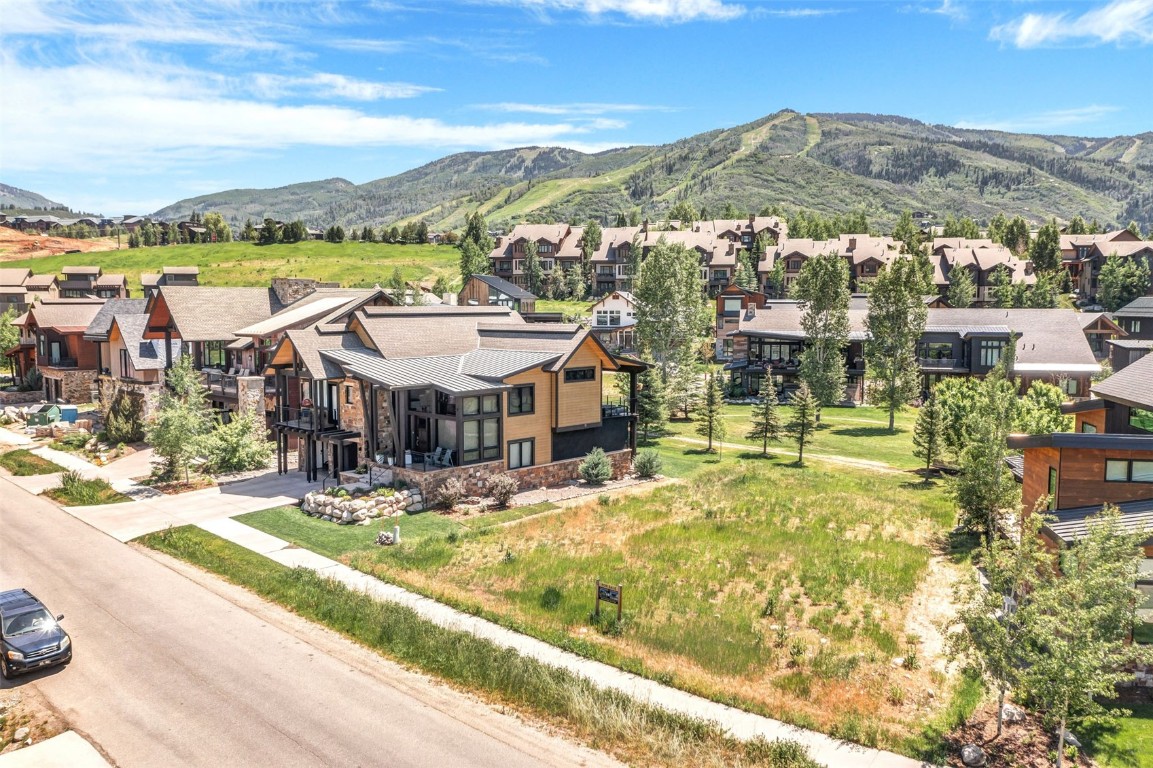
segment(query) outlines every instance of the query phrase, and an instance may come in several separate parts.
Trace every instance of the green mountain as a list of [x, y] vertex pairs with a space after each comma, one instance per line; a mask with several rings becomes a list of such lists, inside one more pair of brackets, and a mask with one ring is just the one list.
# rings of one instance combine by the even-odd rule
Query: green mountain
[[1107, 226], [1137, 220], [1143, 229], [1153, 226], [1153, 132], [1129, 137], [1089, 138], [961, 129], [892, 116], [861, 114], [799, 114], [788, 109], [744, 125], [706, 132], [667, 145], [631, 147], [590, 154], [559, 148], [531, 148], [455, 154], [398, 175], [358, 185], [337, 178], [269, 190], [237, 190], [183, 200], [155, 213], [162, 218], [186, 217], [192, 210], [215, 210], [239, 225], [246, 218], [303, 219], [309, 226], [384, 224], [423, 217], [434, 230], [461, 227], [467, 212], [480, 208], [494, 227], [524, 221], [614, 219], [618, 213], [636, 210], [653, 219], [685, 197], [717, 217], [729, 202], [739, 211], [755, 211], [773, 203], [831, 214], [865, 210], [870, 220], [885, 228], [904, 210], [971, 216], [984, 221], [999, 211], [1038, 222], [1053, 216], [1065, 221], [1078, 214]]
[[65, 205], [51, 200], [37, 193], [0, 183], [0, 211], [16, 213], [36, 212], [45, 213], [71, 211]]

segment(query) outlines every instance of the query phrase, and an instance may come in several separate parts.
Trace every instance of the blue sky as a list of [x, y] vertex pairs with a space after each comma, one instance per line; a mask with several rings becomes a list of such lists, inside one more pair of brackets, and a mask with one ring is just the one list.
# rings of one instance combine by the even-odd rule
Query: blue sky
[[897, 114], [933, 123], [1031, 132], [1102, 136], [1153, 131], [1153, 0], [1030, 2], [771, 0], [383, 0], [359, 2], [101, 0], [91, 3], [50, 0], [0, 0], [0, 180], [82, 209], [107, 214], [146, 213], [182, 198], [237, 187], [269, 187], [336, 176], [360, 183], [404, 171], [453, 152], [533, 145], [563, 145], [590, 152], [622, 145], [663, 143], [714, 128], [736, 125], [788, 107], [804, 112], [867, 112]]

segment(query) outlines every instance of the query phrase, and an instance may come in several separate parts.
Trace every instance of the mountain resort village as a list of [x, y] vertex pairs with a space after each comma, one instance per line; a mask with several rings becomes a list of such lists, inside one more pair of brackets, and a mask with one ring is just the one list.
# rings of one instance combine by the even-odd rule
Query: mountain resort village
[[[313, 3], [14, 0], [2, 13], [0, 184], [0, 768], [383, 766], [390, 768], [1153, 768], [1153, 134], [1148, 131], [1153, 11], [1151, 0], [1047, 0], [1046, 4], [749, 0], [499, 0]], [[861, 50], [813, 51], [814, 39], [855, 40]]]

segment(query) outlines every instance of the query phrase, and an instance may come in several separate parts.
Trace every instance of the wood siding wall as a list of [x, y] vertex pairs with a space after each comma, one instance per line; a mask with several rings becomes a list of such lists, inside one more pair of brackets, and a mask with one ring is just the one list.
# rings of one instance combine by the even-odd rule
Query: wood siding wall
[[552, 461], [552, 429], [555, 422], [554, 408], [556, 403], [555, 390], [556, 374], [548, 373], [540, 367], [505, 379], [505, 383], [514, 386], [534, 384], [534, 412], [530, 414], [510, 415], [508, 410], [510, 394], [506, 393], [504, 397], [504, 440], [506, 445], [501, 448], [507, 466], [508, 454], [507, 443], [531, 438], [535, 439], [534, 450], [534, 464], [544, 464]]
[[[562, 371], [557, 374], [557, 385], [558, 390], [556, 427], [560, 428], [599, 424], [601, 420], [602, 384], [602, 357], [587, 343], [576, 352]], [[595, 369], [595, 378], [591, 381], [565, 383], [564, 370], [591, 367]]]
[[1101, 433], [1106, 433], [1106, 410], [1103, 408], [1099, 410], [1082, 412], [1075, 414], [1075, 432], [1084, 432], [1083, 424], [1089, 424], [1096, 428], [1096, 432]]
[[1058, 469], [1057, 510], [1153, 498], [1153, 483], [1105, 482], [1105, 459], [1120, 459], [1153, 460], [1153, 451], [1125, 451], [1067, 448], [1059, 449], [1047, 447], [1025, 449], [1025, 475], [1023, 480], [1022, 501], [1026, 509], [1032, 509], [1038, 499], [1047, 494], [1049, 468]]

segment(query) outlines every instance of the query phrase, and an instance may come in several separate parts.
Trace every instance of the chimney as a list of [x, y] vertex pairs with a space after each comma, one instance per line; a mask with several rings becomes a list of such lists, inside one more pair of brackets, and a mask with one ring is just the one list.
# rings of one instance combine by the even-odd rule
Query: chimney
[[499, 248], [503, 247], [504, 243], [504, 237], [505, 236], [501, 235], [496, 237], [495, 242], [495, 248]]
[[852, 236], [849, 240], [849, 250], [855, 250], [857, 246], [857, 238]]
[[647, 234], [649, 230], [649, 221], [647, 217], [643, 221], [642, 227], [642, 231]]
[[752, 225], [755, 223], [755, 214], [750, 213], [748, 219], [749, 224]]
[[728, 255], [733, 255], [735, 252], [735, 244], [731, 241], [729, 241], [728, 250]]

